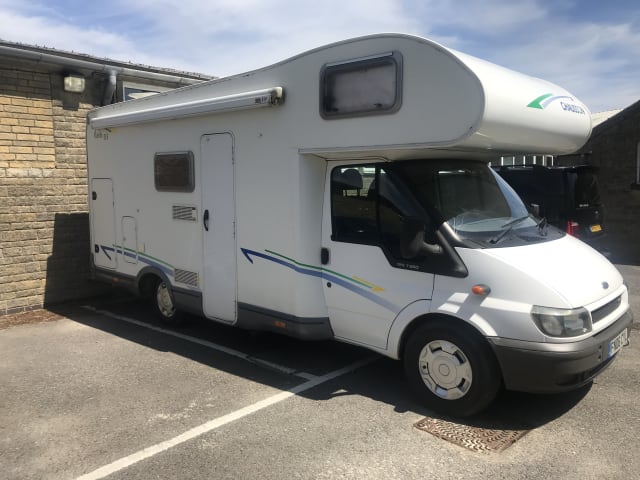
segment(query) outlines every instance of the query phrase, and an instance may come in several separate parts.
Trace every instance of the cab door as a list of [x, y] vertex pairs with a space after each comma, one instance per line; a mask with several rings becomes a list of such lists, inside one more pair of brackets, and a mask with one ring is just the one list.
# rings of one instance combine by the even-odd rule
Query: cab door
[[322, 243], [324, 251], [323, 266], [323, 288], [332, 328], [337, 338], [386, 350], [388, 336], [392, 323], [400, 311], [412, 302], [431, 299], [433, 289], [434, 275], [422, 271], [412, 262], [402, 258], [400, 240], [403, 219], [420, 214], [410, 210], [417, 206], [400, 185], [389, 184], [386, 188], [381, 188], [381, 184], [390, 180], [381, 164], [367, 164], [341, 161], [328, 164], [323, 212]]

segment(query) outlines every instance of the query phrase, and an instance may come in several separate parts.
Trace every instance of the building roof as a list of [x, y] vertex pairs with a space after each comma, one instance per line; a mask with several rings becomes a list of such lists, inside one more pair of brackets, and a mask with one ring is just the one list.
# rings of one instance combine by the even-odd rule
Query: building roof
[[97, 57], [85, 54], [60, 50], [51, 48], [16, 43], [0, 40], [0, 57], [14, 58], [18, 61], [26, 61], [39, 63], [52, 71], [58, 71], [71, 68], [86, 72], [103, 72], [107, 74], [113, 72], [131, 77], [182, 84], [190, 84], [210, 80], [216, 77], [199, 73], [181, 71], [168, 68], [161, 68]]
[[623, 109], [614, 109], [616, 110], [611, 110], [599, 112], [592, 113], [592, 125], [594, 128], [598, 125], [606, 121], [610, 118], [618, 114]]
[[607, 118], [603, 121], [597, 124], [595, 124], [592, 132], [591, 139], [614, 127], [628, 120], [632, 116], [636, 114], [640, 111], [640, 100], [622, 110], [620, 110], [615, 114]]

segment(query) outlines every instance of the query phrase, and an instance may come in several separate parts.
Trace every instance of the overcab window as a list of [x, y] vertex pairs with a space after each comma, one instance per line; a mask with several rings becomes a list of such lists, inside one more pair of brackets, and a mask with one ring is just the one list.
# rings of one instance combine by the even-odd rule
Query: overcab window
[[323, 67], [321, 74], [321, 114], [323, 118], [327, 119], [367, 115], [372, 115], [395, 112], [400, 108], [402, 96], [402, 56], [397, 52], [344, 62], [328, 64]]
[[171, 153], [157, 153], [154, 158], [155, 187], [157, 191], [168, 192], [193, 192], [195, 187], [194, 162], [193, 152], [173, 152]]

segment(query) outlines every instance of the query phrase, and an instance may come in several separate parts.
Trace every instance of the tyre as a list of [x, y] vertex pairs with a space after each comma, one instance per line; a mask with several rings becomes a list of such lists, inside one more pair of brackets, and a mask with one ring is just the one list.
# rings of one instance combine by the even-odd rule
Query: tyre
[[176, 308], [173, 293], [169, 285], [159, 278], [153, 283], [153, 287], [151, 293], [151, 300], [156, 314], [166, 325], [177, 326], [182, 324], [184, 319], [183, 313]]
[[405, 346], [404, 363], [405, 372], [410, 385], [425, 405], [436, 412], [457, 417], [471, 416], [486, 408], [495, 398], [500, 388], [502, 381], [499, 367], [491, 349], [485, 340], [470, 327], [455, 321], [436, 320], [428, 323], [420, 327], [412, 333]]

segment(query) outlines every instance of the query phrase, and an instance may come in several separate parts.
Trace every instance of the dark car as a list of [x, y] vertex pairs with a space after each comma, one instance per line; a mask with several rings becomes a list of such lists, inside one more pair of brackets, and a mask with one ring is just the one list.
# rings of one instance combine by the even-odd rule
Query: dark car
[[604, 207], [601, 202], [595, 167], [587, 165], [571, 166], [556, 166], [524, 165], [522, 166], [502, 166], [494, 167], [495, 171], [514, 189], [527, 205], [531, 206], [540, 217], [546, 218], [549, 224], [555, 226], [580, 239], [594, 246], [598, 245], [604, 233]]

